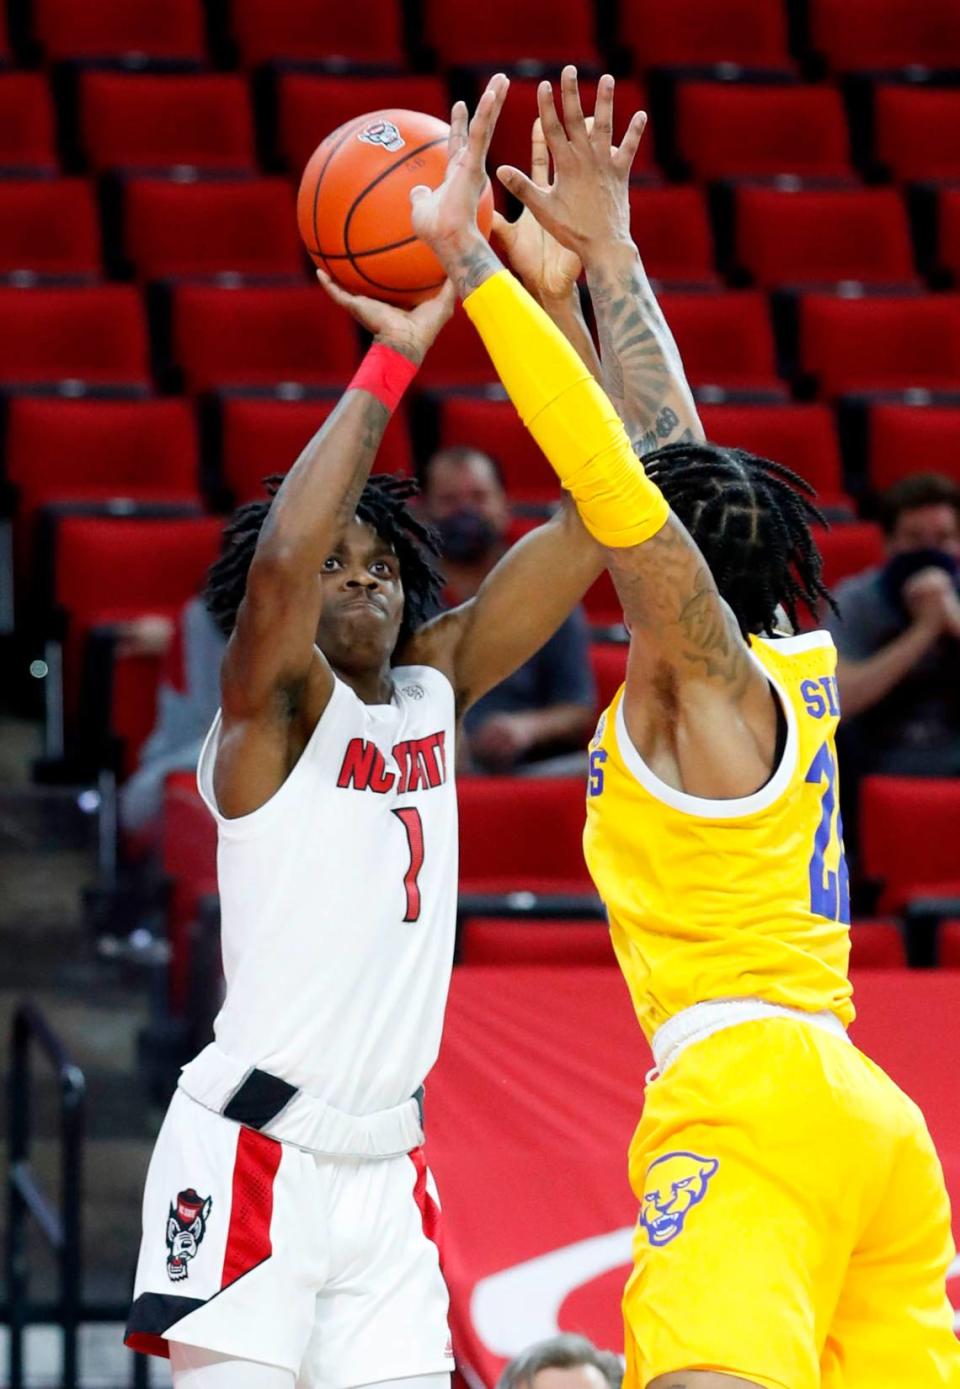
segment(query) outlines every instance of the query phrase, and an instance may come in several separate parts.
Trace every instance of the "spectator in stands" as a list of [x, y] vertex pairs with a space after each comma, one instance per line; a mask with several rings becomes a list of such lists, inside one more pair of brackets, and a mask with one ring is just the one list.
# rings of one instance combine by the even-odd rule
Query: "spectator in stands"
[[887, 563], [841, 583], [834, 594], [841, 614], [826, 620], [839, 652], [838, 678], [843, 719], [845, 781], [869, 773], [944, 776], [960, 773], [960, 487], [945, 477], [930, 474], [905, 477], [882, 498], [882, 519], [887, 538]]
[[496, 1389], [622, 1389], [623, 1369], [619, 1357], [612, 1352], [598, 1350], [587, 1338], [573, 1334], [560, 1334], [532, 1345], [508, 1364], [500, 1376]]
[[[532, 659], [480, 700], [466, 715], [461, 753], [467, 767], [486, 772], [509, 772], [521, 768], [540, 774], [570, 772], [579, 766], [594, 716], [596, 693], [590, 664], [588, 627], [583, 612], [578, 609], [564, 622], [554, 636]], [[447, 578], [446, 598], [451, 606], [471, 599], [505, 550], [511, 513], [499, 465], [489, 455], [468, 447], [451, 447], [435, 453], [427, 462], [421, 478], [425, 514], [441, 535], [443, 568]]]
[[[157, 718], [152, 732], [141, 751], [138, 767], [120, 793], [120, 820], [125, 831], [146, 837], [157, 833], [162, 806], [164, 781], [169, 772], [195, 769], [202, 744], [220, 703], [219, 676], [225, 641], [199, 596], [184, 606], [168, 642], [157, 698]], [[139, 640], [137, 634], [131, 633], [130, 640]]]

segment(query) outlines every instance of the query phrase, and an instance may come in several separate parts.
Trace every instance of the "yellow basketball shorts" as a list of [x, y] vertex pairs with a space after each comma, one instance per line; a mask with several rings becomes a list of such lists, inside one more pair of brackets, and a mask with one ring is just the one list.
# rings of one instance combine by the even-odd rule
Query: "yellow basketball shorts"
[[921, 1113], [882, 1071], [847, 1041], [801, 1021], [778, 1018], [744, 1022], [687, 1047], [666, 1072], [648, 1086], [643, 1117], [630, 1148], [630, 1181], [641, 1207], [634, 1243], [634, 1269], [624, 1295], [628, 1389], [643, 1389], [658, 1376], [691, 1368], [726, 1373], [771, 1389], [960, 1389], [960, 1350], [945, 1289], [946, 1269], [953, 1255], [949, 1205], [939, 1162]]

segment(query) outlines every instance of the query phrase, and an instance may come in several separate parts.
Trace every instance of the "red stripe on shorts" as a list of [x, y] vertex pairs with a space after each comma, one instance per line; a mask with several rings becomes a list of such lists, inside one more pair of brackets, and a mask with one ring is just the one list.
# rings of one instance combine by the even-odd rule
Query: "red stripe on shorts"
[[443, 1245], [442, 1214], [439, 1206], [427, 1189], [427, 1164], [424, 1150], [422, 1146], [412, 1149], [409, 1155], [415, 1170], [414, 1200], [420, 1212], [423, 1232], [426, 1238], [437, 1246], [441, 1267], [443, 1263]]
[[231, 1213], [220, 1289], [226, 1287], [270, 1256], [272, 1249], [270, 1231], [273, 1208], [273, 1189], [282, 1154], [282, 1144], [252, 1129], [240, 1127], [233, 1176]]

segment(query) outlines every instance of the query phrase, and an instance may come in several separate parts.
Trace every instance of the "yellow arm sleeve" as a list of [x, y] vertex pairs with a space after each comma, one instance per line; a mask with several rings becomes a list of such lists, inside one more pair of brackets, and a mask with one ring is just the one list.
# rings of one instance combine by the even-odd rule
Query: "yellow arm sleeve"
[[612, 404], [565, 338], [522, 286], [507, 270], [494, 274], [464, 300], [464, 306], [484, 342], [494, 366], [523, 421], [574, 500], [587, 529], [602, 544], [616, 549], [637, 545], [657, 534], [668, 518], [669, 506], [657, 486], [647, 477]]

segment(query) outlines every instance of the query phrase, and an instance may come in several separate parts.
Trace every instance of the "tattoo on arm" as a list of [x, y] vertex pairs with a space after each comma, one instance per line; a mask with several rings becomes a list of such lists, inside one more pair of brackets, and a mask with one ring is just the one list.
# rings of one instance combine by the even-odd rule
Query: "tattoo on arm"
[[605, 387], [626, 425], [637, 452], [642, 455], [671, 442], [692, 440], [693, 433], [667, 401], [687, 389], [679, 352], [639, 263], [617, 275], [595, 271], [587, 275], [596, 315]]
[[450, 272], [459, 297], [463, 299], [494, 273], [501, 268], [501, 262], [485, 242], [458, 257]]

